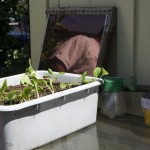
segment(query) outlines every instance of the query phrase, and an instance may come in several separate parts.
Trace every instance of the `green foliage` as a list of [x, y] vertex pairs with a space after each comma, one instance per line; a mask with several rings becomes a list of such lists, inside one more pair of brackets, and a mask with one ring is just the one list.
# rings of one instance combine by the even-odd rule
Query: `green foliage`
[[53, 71], [49, 68], [48, 67], [48, 72], [51, 76], [53, 73]]
[[[38, 78], [37, 74], [36, 76], [36, 72], [33, 68], [31, 64], [31, 60], [29, 58], [29, 67], [25, 70], [25, 74], [21, 79], [20, 81], [21, 89], [13, 90], [9, 90], [9, 88], [11, 87], [7, 86], [7, 82], [8, 81], [4, 80], [0, 89], [0, 104], [4, 104], [6, 103], [10, 105], [18, 103], [20, 103], [31, 100], [31, 99], [40, 97], [42, 94], [42, 92], [46, 92], [48, 91], [52, 94], [56, 92], [78, 86], [79, 85], [90, 83], [94, 81], [98, 80], [98, 77], [102, 78], [101, 77], [108, 74], [108, 72], [103, 68], [98, 68], [100, 67], [95, 68], [94, 73], [95, 75], [96, 76], [89, 79], [85, 78], [87, 77], [87, 72], [83, 73], [79, 78], [74, 81], [68, 83], [60, 82], [57, 80], [59, 75], [64, 75], [64, 72], [60, 72], [56, 74], [55, 75], [51, 69], [48, 69], [48, 71], [49, 75], [42, 78]], [[59, 86], [60, 89], [58, 89], [58, 86]], [[57, 88], [56, 85], [58, 85]]]
[[[9, 24], [11, 18], [13, 18], [17, 21], [22, 22], [24, 21], [23, 18], [26, 18], [26, 23], [29, 24], [29, 0], [25, 0], [27, 1], [25, 3], [21, 3], [17, 0], [0, 0], [0, 71], [0, 77], [3, 77], [12, 75], [20, 73], [23, 73], [28, 64], [28, 60], [30, 57], [30, 41], [26, 41], [26, 43], [24, 44], [22, 43], [22, 39], [17, 38], [8, 34], [12, 29], [12, 28]], [[29, 32], [29, 28], [26, 28], [26, 31]]]
[[7, 88], [7, 80], [4, 80], [1, 88], [0, 89], [0, 99], [3, 95], [3, 94]]
[[[10, 30], [9, 21], [10, 17], [11, 17], [15, 18], [16, 16], [15, 12], [16, 14], [18, 0], [0, 0], [0, 35], [3, 36], [5, 36]], [[1, 45], [2, 38], [1, 36], [0, 38], [0, 43]]]
[[95, 68], [93, 73], [94, 77], [101, 78], [104, 76], [110, 74], [102, 67], [103, 68], [97, 67]]
[[64, 72], [60, 72], [56, 75], [54, 75], [53, 71], [49, 68], [48, 67], [48, 72], [51, 77], [53, 77], [53, 82], [55, 82], [55, 84], [58, 80], [58, 78], [59, 76], [64, 74]]
[[30, 79], [31, 83], [34, 87], [36, 91], [37, 95], [37, 97], [39, 97], [38, 86], [38, 79], [36, 75], [36, 73], [31, 64], [31, 60], [29, 58], [29, 67], [26, 69], [25, 74], [28, 75], [29, 79]]
[[92, 82], [96, 80], [96, 78], [102, 78], [104, 76], [110, 74], [102, 67], [103, 68], [99, 67], [96, 67], [93, 72], [93, 74], [94, 78], [90, 79], [88, 79], [86, 78], [87, 74], [87, 72], [84, 72], [81, 77], [82, 83], [82, 84], [86, 84]]
[[32, 91], [32, 87], [28, 86], [26, 86], [23, 91], [21, 95], [22, 99], [25, 101], [26, 100], [30, 100], [31, 93]]
[[52, 93], [56, 92], [54, 90], [53, 83], [53, 79], [51, 78], [49, 79], [50, 89]]
[[13, 103], [13, 99], [14, 101], [17, 97], [17, 93], [16, 95], [17, 91], [18, 90], [13, 90], [15, 91], [11, 91], [7, 94], [7, 98], [6, 96], [5, 98], [10, 101], [10, 105], [14, 104]]
[[88, 79], [86, 79], [87, 73], [88, 72], [84, 72], [81, 77], [82, 83], [82, 84], [86, 84], [92, 82], [91, 78], [90, 80]]
[[60, 88], [63, 90], [67, 88], [67, 83], [62, 83], [64, 82], [60, 83]]
[[36, 73], [31, 64], [31, 59], [29, 59], [29, 67], [25, 70], [25, 74], [28, 75], [29, 79], [32, 78], [37, 79]]
[[20, 84], [24, 85], [31, 84], [31, 82], [28, 76], [23, 76], [20, 81]]

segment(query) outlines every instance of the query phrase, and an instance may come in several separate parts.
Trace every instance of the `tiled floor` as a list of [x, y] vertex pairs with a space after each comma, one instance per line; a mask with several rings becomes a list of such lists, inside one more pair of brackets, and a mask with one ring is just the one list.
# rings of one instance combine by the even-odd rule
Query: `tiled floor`
[[114, 119], [109, 119], [105, 116], [100, 115], [100, 112], [98, 112], [97, 122], [94, 124], [79, 131], [69, 135], [56, 141], [46, 145], [38, 149], [39, 150], [150, 150], [150, 128], [149, 126], [145, 126], [143, 118], [135, 116], [127, 115], [123, 117], [118, 117]]

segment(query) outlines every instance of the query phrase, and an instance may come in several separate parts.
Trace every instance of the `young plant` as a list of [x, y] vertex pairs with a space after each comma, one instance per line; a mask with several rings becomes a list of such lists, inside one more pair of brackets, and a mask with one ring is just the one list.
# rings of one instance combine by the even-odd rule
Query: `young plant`
[[7, 80], [4, 80], [2, 85], [0, 89], [0, 105], [4, 100], [5, 99], [4, 96], [5, 91], [7, 88]]
[[60, 82], [60, 89], [64, 90], [65, 89], [67, 88], [67, 83], [62, 82], [61, 84]]
[[1, 102], [3, 98], [3, 95], [8, 86], [7, 85], [7, 80], [4, 80], [2, 85], [0, 89], [0, 98]]
[[102, 78], [104, 76], [110, 74], [102, 67], [103, 68], [97, 67], [96, 67], [93, 72], [93, 74], [94, 78], [90, 79], [88, 79], [86, 78], [87, 74], [87, 72], [84, 72], [81, 76], [82, 84], [85, 84], [90, 83], [94, 81], [98, 78]]
[[[65, 72], [60, 72], [55, 76], [52, 70], [49, 68], [48, 71], [49, 74], [53, 76], [53, 77], [49, 79], [51, 89], [55, 89], [53, 87], [53, 83], [58, 83], [58, 79], [59, 75], [63, 75], [64, 73]], [[62, 83], [64, 82], [60, 83], [60, 89], [62, 89], [62, 90], [66, 89], [68, 84], [66, 83]]]
[[95, 68], [93, 73], [94, 77], [98, 78], [102, 78], [104, 76], [110, 74], [102, 67], [103, 68], [97, 67]]
[[28, 100], [30, 100], [32, 89], [32, 87], [30, 86], [26, 86], [20, 96], [21, 96], [22, 102]]
[[12, 90], [14, 91], [10, 91], [7, 96], [8, 97], [6, 97], [9, 102], [10, 100], [10, 103], [8, 104], [12, 105], [13, 104], [13, 100], [17, 99], [17, 92], [19, 91], [16, 90]]
[[22, 85], [27, 85], [31, 84], [31, 82], [28, 76], [26, 75], [25, 75], [21, 78], [20, 83]]
[[67, 83], [61, 82], [59, 86], [60, 88], [60, 89], [64, 90], [65, 89], [70, 89], [71, 87], [79, 85], [79, 82], [73, 81], [74, 82]]
[[95, 81], [94, 78], [90, 79], [86, 79], [87, 73], [88, 72], [84, 72], [81, 76], [82, 85], [83, 84], [85, 84]]
[[35, 88], [37, 97], [39, 97], [38, 86], [38, 79], [36, 75], [36, 73], [33, 68], [31, 64], [31, 60], [29, 60], [29, 66], [26, 70], [25, 73], [29, 78], [34, 87]]
[[[20, 81], [20, 85], [22, 85], [22, 86], [21, 90], [16, 90], [10, 91], [7, 85], [7, 81], [5, 79], [0, 89], [0, 101], [3, 103], [5, 103], [5, 99], [7, 104], [9, 103], [11, 105], [17, 102], [18, 103], [24, 102], [30, 100], [36, 96], [38, 97], [42, 96], [42, 92], [45, 92], [49, 90], [52, 94], [56, 92], [57, 88], [56, 86], [59, 86], [59, 91], [60, 89], [62, 90], [69, 89], [75, 86], [81, 85], [82, 84], [86, 84], [99, 79], [97, 78], [101, 78], [105, 75], [108, 75], [108, 72], [103, 68], [97, 67], [94, 69], [93, 76], [95, 77], [91, 78], [86, 78], [87, 76], [87, 72], [85, 72], [78, 78], [74, 81], [68, 83], [60, 82], [58, 80], [59, 75], [63, 75], [65, 73], [63, 72], [59, 72], [55, 75], [51, 69], [48, 69], [49, 76], [45, 76], [41, 79], [38, 78], [35, 71], [31, 65], [31, 61], [29, 59], [29, 66], [25, 71], [25, 76], [22, 77]], [[8, 89], [7, 91], [9, 91], [8, 94], [6, 91], [6, 89]]]
[[[52, 92], [50, 93], [55, 93], [55, 91], [53, 85], [53, 79], [52, 78], [48, 79], [46, 77], [46, 81], [45, 79], [39, 79], [39, 83], [40, 81], [42, 85], [43, 82], [45, 87], [46, 84], [46, 87]], [[44, 89], [41, 87], [40, 85], [41, 89]], [[49, 81], [49, 86], [48, 84]]]
[[58, 81], [59, 74], [60, 75], [64, 75], [66, 73], [62, 72], [58, 72], [57, 76], [56, 74], [55, 76], [53, 72], [50, 68], [48, 68], [48, 72], [52, 77], [53, 78], [53, 82], [57, 83]]

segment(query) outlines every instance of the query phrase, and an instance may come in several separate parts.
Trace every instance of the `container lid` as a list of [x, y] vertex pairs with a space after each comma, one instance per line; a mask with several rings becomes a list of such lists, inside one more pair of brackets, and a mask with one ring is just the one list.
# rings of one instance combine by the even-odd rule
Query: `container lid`
[[150, 92], [145, 92], [142, 97], [146, 98], [150, 100]]
[[103, 79], [104, 80], [103, 89], [104, 92], [111, 92], [109, 93], [114, 92], [119, 92], [123, 91], [122, 84], [122, 78], [120, 77], [104, 76]]

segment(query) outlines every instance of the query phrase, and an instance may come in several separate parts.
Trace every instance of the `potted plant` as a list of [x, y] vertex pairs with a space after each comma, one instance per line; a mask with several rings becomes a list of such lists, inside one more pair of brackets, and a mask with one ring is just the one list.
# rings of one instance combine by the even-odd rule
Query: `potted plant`
[[82, 75], [73, 74], [69, 73], [62, 73], [54, 72], [50, 69], [47, 71], [35, 71], [32, 67], [30, 62], [30, 66], [26, 70], [24, 74], [20, 74], [0, 79], [0, 104], [0, 118], [1, 122], [0, 127], [0, 148], [3, 150], [15, 150], [19, 149], [24, 150], [33, 149], [48, 143], [66, 135], [76, 131], [91, 124], [95, 123], [96, 119], [97, 110], [98, 94], [98, 88], [104, 81], [100, 78], [96, 78], [101, 74], [102, 77], [107, 72], [102, 68], [95, 68], [94, 73], [95, 77], [90, 77], [86, 76], [86, 72]]

